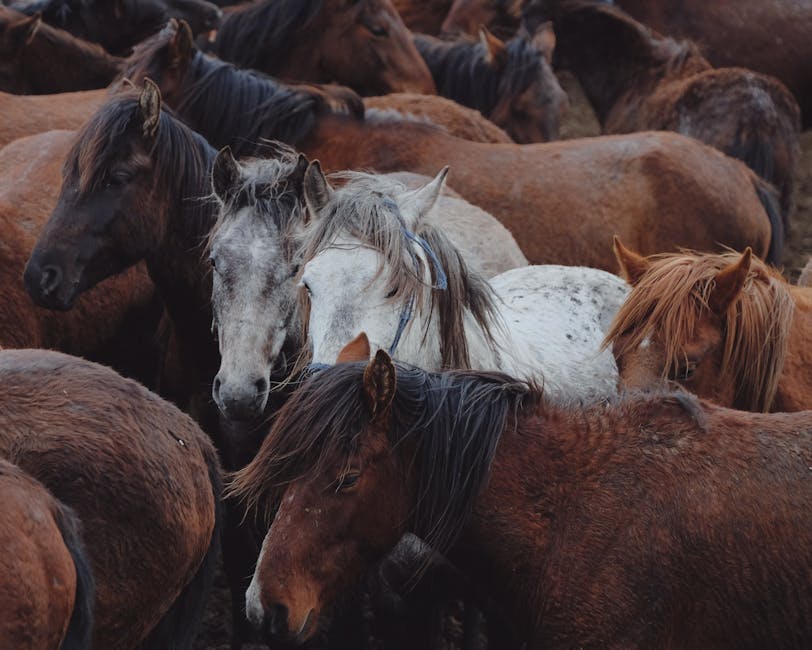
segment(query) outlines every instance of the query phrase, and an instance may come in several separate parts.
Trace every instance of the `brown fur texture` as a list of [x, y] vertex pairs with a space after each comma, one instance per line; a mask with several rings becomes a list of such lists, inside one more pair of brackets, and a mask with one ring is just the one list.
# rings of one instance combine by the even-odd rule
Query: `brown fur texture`
[[429, 123], [440, 127], [450, 135], [473, 142], [490, 143], [508, 143], [513, 142], [508, 134], [477, 111], [440, 96], [408, 93], [394, 93], [380, 96], [364, 98], [365, 119], [373, 121], [412, 119]]
[[812, 5], [807, 1], [777, 0], [766, 2], [759, 0], [740, 0], [733, 4], [718, 2], [709, 3], [702, 0], [680, 0], [666, 4], [660, 0], [616, 0], [617, 4], [638, 20], [663, 34], [679, 38], [688, 38], [700, 44], [706, 57], [714, 66], [739, 66], [773, 76], [781, 80], [792, 92], [802, 109], [804, 129], [812, 125], [812, 77], [809, 73], [809, 62], [812, 58], [812, 43], [809, 38], [812, 28]]
[[692, 43], [679, 43], [651, 31], [617, 7], [588, 0], [561, 0], [553, 12], [558, 40], [555, 57], [557, 65], [572, 71], [578, 78], [606, 133], [625, 133], [646, 130], [670, 130], [694, 137], [744, 162], [779, 190], [785, 227], [789, 224], [795, 170], [799, 154], [800, 110], [794, 97], [778, 79], [740, 68], [713, 68]]
[[392, 0], [392, 4], [398, 12], [407, 28], [413, 32], [436, 35], [440, 33], [443, 22], [452, 4], [452, 0]]
[[37, 17], [28, 17], [0, 5], [0, 90], [7, 92], [33, 94], [48, 94], [100, 88], [107, 86], [119, 72], [123, 59], [109, 55], [101, 46], [89, 43], [60, 30], [45, 24]]
[[[197, 573], [213, 541], [219, 491], [216, 486], [219, 463], [211, 443], [189, 417], [132, 381], [122, 378], [107, 368], [53, 351], [7, 350], [0, 353], [0, 382], [4, 387], [0, 401], [0, 454], [32, 475], [79, 515], [84, 527], [86, 546], [96, 580], [96, 617], [94, 648], [137, 648], [155, 628]], [[205, 584], [197, 584], [197, 590], [205, 591]]]
[[460, 33], [475, 36], [481, 25], [501, 35], [514, 33], [519, 24], [522, 8], [526, 0], [454, 0], [441, 27], [442, 32], [448, 34], [456, 34]]
[[[812, 602], [808, 597], [809, 568], [812, 564], [812, 414], [767, 415], [738, 412], [703, 403], [680, 391], [626, 395], [613, 404], [586, 409], [549, 406], [538, 389], [500, 375], [483, 373], [429, 373], [396, 363], [388, 372], [381, 352], [369, 363], [344, 363], [315, 373], [287, 402], [255, 461], [236, 477], [231, 491], [250, 500], [282, 496], [257, 572], [260, 604], [266, 613], [284, 611], [285, 631], [300, 642], [313, 635], [323, 615], [348, 587], [407, 531], [413, 531], [449, 557], [502, 606], [527, 648], [725, 648], [802, 647], [812, 642]], [[388, 403], [385, 418], [370, 405]]]
[[48, 650], [59, 648], [67, 632], [74, 606], [77, 584], [77, 571], [59, 526], [62, 506], [41, 484], [14, 465], [0, 458], [0, 492], [4, 496], [0, 501], [0, 547], [5, 551], [0, 557], [0, 647], [18, 650]]
[[0, 151], [0, 220], [2, 224], [3, 244], [0, 248], [0, 273], [3, 289], [0, 310], [0, 346], [7, 348], [32, 347], [52, 348], [105, 363], [154, 386], [157, 376], [159, 349], [155, 337], [162, 309], [144, 266], [136, 267], [96, 288], [81, 298], [72, 312], [64, 313], [36, 307], [26, 293], [22, 277], [27, 258], [56, 201], [61, 181], [60, 166], [76, 134], [66, 131], [55, 131], [17, 140]]

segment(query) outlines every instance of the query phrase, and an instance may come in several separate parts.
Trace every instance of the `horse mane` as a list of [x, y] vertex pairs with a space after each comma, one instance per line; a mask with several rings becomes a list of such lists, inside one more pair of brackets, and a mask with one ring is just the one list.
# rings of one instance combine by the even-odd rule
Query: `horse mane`
[[[623, 348], [615, 351], [618, 356], [636, 348], [647, 338], [660, 338], [665, 346], [667, 362], [662, 374], [665, 379], [682, 358], [682, 345], [693, 336], [700, 321], [709, 309], [708, 300], [715, 286], [714, 278], [722, 269], [739, 260], [740, 254], [735, 252], [717, 253], [686, 253], [680, 254], [663, 254], [650, 257], [651, 266], [635, 286], [617, 314], [603, 343], [606, 347], [622, 335], [629, 335]], [[724, 346], [721, 373], [736, 384], [736, 407], [754, 411], [768, 411], [775, 397], [781, 372], [786, 356], [794, 302], [781, 275], [758, 258], [753, 257], [749, 273], [742, 291], [729, 306], [723, 320]]]
[[232, 188], [220, 210], [217, 220], [211, 230], [206, 250], [211, 250], [211, 245], [218, 231], [231, 214], [244, 207], [250, 207], [256, 218], [272, 223], [283, 236], [283, 240], [286, 245], [285, 253], [288, 260], [293, 258], [295, 246], [293, 239], [293, 226], [304, 222], [300, 190], [289, 182], [289, 177], [296, 168], [298, 160], [298, 152], [281, 142], [268, 141], [264, 153], [269, 157], [244, 159], [239, 162], [242, 169], [239, 186]]
[[[392, 449], [408, 472], [417, 472], [417, 501], [414, 532], [441, 553], [451, 546], [463, 527], [488, 479], [497, 444], [510, 416], [523, 407], [541, 401], [541, 389], [499, 373], [463, 371], [432, 373], [401, 363], [395, 363], [397, 378], [387, 435]], [[303, 477], [320, 475], [340, 459], [346, 473], [351, 456], [358, 446], [359, 433], [370, 424], [363, 379], [366, 362], [339, 364], [314, 373], [304, 380], [277, 415], [271, 430], [252, 463], [235, 474], [228, 490], [229, 496], [241, 499], [251, 508], [271, 513], [286, 484]], [[415, 457], [406, 457], [409, 449], [415, 449]]]
[[[306, 84], [285, 84], [254, 71], [244, 70], [195, 50], [176, 95], [180, 98], [173, 107], [176, 113], [217, 147], [230, 145], [236, 157], [255, 155], [262, 140], [274, 139], [295, 145], [310, 134], [319, 116], [326, 114], [347, 114], [363, 120], [364, 108], [362, 100], [351, 90], [343, 87]], [[137, 83], [146, 76], [161, 79], [168, 62], [165, 50], [169, 47], [177, 27], [170, 22], [162, 31], [138, 45], [121, 75]]]
[[545, 62], [541, 53], [524, 36], [518, 35], [506, 42], [507, 62], [497, 70], [487, 62], [485, 46], [479, 41], [466, 37], [450, 42], [428, 36], [415, 35], [414, 42], [432, 74], [440, 95], [451, 98], [461, 104], [475, 108], [486, 115], [491, 113], [499, 100], [506, 96], [516, 96], [522, 92], [541, 75]]
[[[178, 209], [189, 216], [181, 221], [191, 235], [207, 234], [211, 221], [213, 202], [207, 199], [210, 192], [210, 172], [216, 152], [204, 138], [186, 126], [167, 110], [162, 108], [155, 140], [149, 153], [154, 166], [152, 173], [153, 182], [176, 201]], [[81, 129], [64, 163], [63, 177], [77, 179], [78, 193], [77, 200], [99, 188], [106, 182], [112, 161], [122, 158], [126, 140], [138, 126], [132, 118], [138, 110], [139, 92], [127, 91], [114, 96], [97, 111]]]
[[17, 11], [27, 16], [32, 16], [37, 13], [40, 12], [47, 23], [63, 26], [67, 23], [67, 17], [71, 14], [78, 13], [77, 9], [88, 6], [87, 0], [35, 0], [32, 2], [19, 2], [8, 5], [10, 9]]
[[[388, 287], [393, 293], [390, 299], [393, 303], [405, 303], [412, 295], [419, 310], [428, 302], [432, 313], [438, 313], [441, 344], [442, 368], [470, 368], [470, 359], [464, 329], [465, 308], [469, 310], [489, 341], [493, 342], [492, 325], [499, 320], [491, 286], [477, 273], [469, 269], [456, 247], [440, 229], [425, 221], [418, 222], [413, 233], [425, 240], [435, 254], [447, 278], [447, 290], [434, 289], [437, 280], [435, 266], [430, 263], [431, 285], [424, 282], [422, 262], [419, 257], [413, 257], [410, 243], [404, 235], [405, 227], [399, 210], [391, 196], [409, 191], [406, 186], [394, 179], [378, 175], [358, 172], [338, 172], [330, 178], [347, 184], [335, 191], [325, 215], [311, 223], [304, 236], [302, 266], [343, 234], [349, 234], [382, 254], [382, 261], [378, 273], [383, 272], [385, 262], [389, 267]], [[299, 293], [302, 318], [302, 341], [308, 341], [309, 300], [305, 291]], [[309, 352], [305, 351], [299, 366], [306, 362]], [[426, 292], [430, 292], [430, 301], [426, 300]]]
[[299, 31], [318, 15], [324, 4], [324, 0], [265, 0], [242, 6], [235, 11], [226, 13], [217, 33], [217, 38], [214, 44], [214, 52], [222, 59], [233, 62], [242, 67], [263, 69], [271, 62], [279, 66], [289, 54], [294, 39]]

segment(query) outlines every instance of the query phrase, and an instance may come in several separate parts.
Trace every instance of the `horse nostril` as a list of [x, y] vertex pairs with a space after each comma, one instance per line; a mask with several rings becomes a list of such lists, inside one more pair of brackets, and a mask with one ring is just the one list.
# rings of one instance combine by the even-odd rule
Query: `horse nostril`
[[40, 282], [40, 288], [43, 295], [50, 295], [59, 287], [62, 281], [62, 271], [57, 267], [52, 265], [43, 266]]
[[288, 630], [288, 625], [287, 621], [288, 615], [287, 607], [280, 604], [274, 604], [266, 612], [265, 620], [267, 633], [271, 636], [283, 636], [287, 634]]
[[217, 375], [214, 380], [212, 388], [212, 392], [213, 398], [217, 401], [219, 401], [219, 396], [221, 385], [221, 381]]
[[256, 391], [257, 395], [261, 397], [261, 396], [265, 395], [268, 391], [268, 380], [263, 377], [263, 378], [256, 380], [254, 384]]

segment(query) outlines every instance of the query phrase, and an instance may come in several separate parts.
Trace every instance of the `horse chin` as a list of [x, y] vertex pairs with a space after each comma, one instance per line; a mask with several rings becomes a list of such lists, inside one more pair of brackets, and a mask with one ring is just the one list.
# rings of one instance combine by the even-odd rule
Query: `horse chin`
[[318, 615], [315, 609], [311, 608], [305, 617], [298, 630], [294, 632], [291, 632], [291, 640], [300, 645], [304, 644], [314, 636], [318, 628]]

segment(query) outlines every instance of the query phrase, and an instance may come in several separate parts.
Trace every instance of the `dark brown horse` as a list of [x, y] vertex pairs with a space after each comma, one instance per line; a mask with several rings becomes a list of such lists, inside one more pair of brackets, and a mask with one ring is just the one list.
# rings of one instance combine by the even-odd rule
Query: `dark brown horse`
[[605, 133], [625, 133], [644, 130], [670, 130], [694, 137], [742, 160], [763, 178], [777, 187], [780, 193], [784, 224], [788, 225], [796, 163], [799, 156], [800, 109], [792, 95], [779, 80], [740, 68], [713, 68], [692, 43], [679, 43], [654, 33], [617, 7], [589, 0], [558, 2], [553, 14], [558, 42], [555, 54], [556, 66], [566, 68], [575, 74], [596, 113]]
[[715, 254], [672, 254], [646, 258], [627, 249], [616, 239], [615, 251], [624, 274], [634, 288], [617, 315], [607, 336], [607, 343], [611, 342], [622, 380], [630, 387], [646, 387], [664, 379], [677, 381], [696, 394], [725, 406], [752, 411], [796, 411], [812, 408], [812, 289], [788, 284], [779, 272], [751, 256], [750, 252]]
[[507, 42], [502, 41], [483, 28], [478, 42], [465, 37], [455, 41], [447, 41], [424, 35], [415, 35], [415, 44], [430, 69], [439, 93], [459, 103], [476, 109], [506, 131], [516, 143], [544, 142], [558, 139], [560, 117], [567, 104], [567, 98], [550, 66], [555, 39], [548, 24], [532, 37], [524, 30]]
[[452, 137], [435, 127], [410, 121], [360, 120], [359, 116], [270, 80], [257, 77], [182, 46], [181, 32], [171, 33], [169, 28], [142, 50], [125, 73], [135, 80], [148, 76], [156, 79], [176, 113], [217, 147], [229, 145], [237, 156], [253, 155], [261, 139], [277, 139], [297, 147], [309, 157], [320, 159], [327, 170], [368, 169], [384, 172], [405, 170], [432, 176], [445, 164], [451, 164], [451, 184], [464, 198], [489, 212], [511, 230], [531, 263], [575, 264], [617, 270], [608, 239], [614, 232], [629, 238], [647, 252], [673, 250], [678, 246], [717, 251], [720, 243], [741, 248], [751, 245], [757, 253], [777, 260], [783, 239], [771, 235], [773, 221], [781, 233], [780, 213], [769, 190], [746, 166], [690, 138], [671, 133], [649, 133], [529, 145], [474, 143]]
[[116, 77], [122, 64], [122, 59], [110, 55], [99, 46], [74, 37], [62, 30], [43, 24], [39, 14], [29, 17], [0, 5], [0, 90], [21, 94], [47, 94], [105, 87]]
[[79, 516], [96, 586], [93, 648], [191, 648], [219, 553], [220, 489], [219, 464], [212, 444], [189, 417], [132, 381], [123, 378], [105, 367], [53, 351], [7, 350], [0, 353], [0, 455], [30, 474]]
[[339, 595], [407, 531], [413, 531], [435, 549], [445, 553], [504, 608], [528, 648], [617, 647], [644, 648], [725, 648], [802, 647], [812, 643], [812, 604], [808, 592], [812, 550], [812, 414], [772, 416], [736, 412], [701, 403], [683, 392], [628, 396], [611, 405], [588, 409], [556, 407], [545, 401], [541, 390], [503, 375], [460, 371], [435, 374], [392, 362], [382, 350], [370, 362], [345, 363], [319, 371], [295, 392], [279, 415], [256, 460], [237, 475], [230, 492], [254, 504], [280, 503], [245, 601], [249, 617], [276, 635], [300, 642], [312, 636]]
[[452, 0], [392, 0], [392, 4], [401, 17], [405, 25], [413, 32], [433, 35], [439, 34], [444, 20], [452, 3]]
[[126, 55], [133, 46], [162, 27], [169, 18], [185, 19], [195, 31], [215, 29], [223, 13], [217, 6], [205, 0], [36, 0], [11, 5], [12, 8], [30, 16], [39, 15], [45, 23], [85, 40], [101, 44], [108, 52], [119, 55]]
[[349, 86], [365, 96], [393, 92], [411, 92], [433, 94], [436, 90], [430, 74], [412, 42], [410, 33], [388, 0], [263, 0], [227, 9], [210, 49], [221, 58], [247, 68], [252, 68], [287, 79], [324, 83], [336, 82]]
[[812, 43], [809, 38], [812, 28], [812, 2], [808, 0], [739, 0], [735, 3], [707, 2], [700, 0], [615, 0], [617, 4], [638, 20], [664, 34], [678, 38], [687, 38], [701, 44], [704, 53], [714, 66], [740, 66], [773, 76], [781, 80], [793, 93], [802, 108], [804, 129], [812, 125], [812, 77], [809, 73], [809, 62], [812, 58]]
[[44, 486], [15, 465], [0, 459], [0, 546], [5, 551], [0, 557], [0, 647], [18, 650], [90, 650], [93, 626], [94, 583], [81, 535], [81, 524], [71, 509], [60, 503]]

